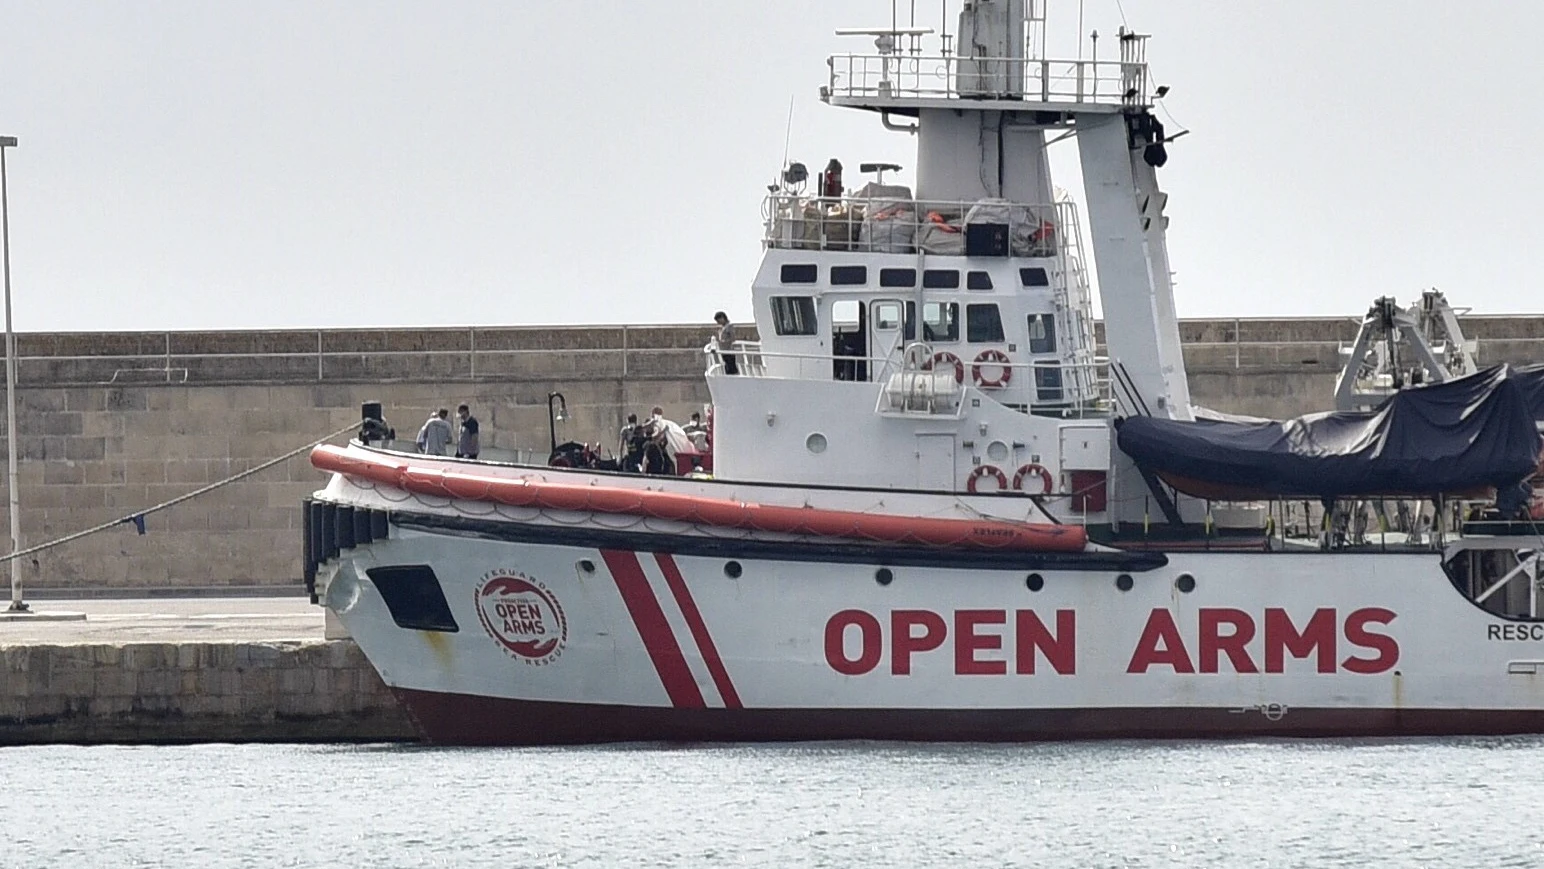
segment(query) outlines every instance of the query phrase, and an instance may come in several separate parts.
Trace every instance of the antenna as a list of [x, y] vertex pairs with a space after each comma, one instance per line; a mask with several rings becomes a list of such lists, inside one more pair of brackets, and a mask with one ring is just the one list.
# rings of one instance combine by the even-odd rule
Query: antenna
[[791, 129], [794, 111], [794, 104], [795, 96], [791, 94], [787, 122], [785, 133], [785, 148], [780, 169], [786, 169], [788, 165], [790, 144], [791, 140]]
[[951, 53], [951, 47], [950, 35], [948, 31], [948, 0], [942, 0], [941, 7], [941, 23], [940, 27], [941, 43], [941, 52], [944, 57], [948, 57]]
[[1083, 61], [1083, 47], [1084, 11], [1084, 0], [1079, 0], [1078, 23], [1077, 41], [1078, 47], [1078, 60]]

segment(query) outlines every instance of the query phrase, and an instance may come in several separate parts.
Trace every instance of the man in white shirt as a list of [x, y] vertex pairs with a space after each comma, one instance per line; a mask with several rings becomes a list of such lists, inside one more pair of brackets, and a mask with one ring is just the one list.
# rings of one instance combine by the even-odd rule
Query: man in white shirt
[[416, 441], [420, 452], [431, 455], [445, 455], [446, 449], [452, 440], [453, 432], [448, 419], [448, 409], [442, 408], [430, 416], [418, 433]]

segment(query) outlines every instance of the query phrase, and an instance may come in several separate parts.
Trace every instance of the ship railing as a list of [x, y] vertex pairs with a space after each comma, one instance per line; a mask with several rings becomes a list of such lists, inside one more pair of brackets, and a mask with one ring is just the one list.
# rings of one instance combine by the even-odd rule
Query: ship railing
[[915, 200], [904, 187], [869, 185], [853, 195], [822, 197], [786, 192], [773, 193], [763, 200], [764, 243], [768, 248], [781, 249], [962, 256], [966, 254], [966, 229], [969, 224], [1007, 225], [1007, 254], [1018, 257], [1057, 258], [1074, 239], [1067, 231], [1077, 226], [1076, 205], [1070, 202], [1034, 204], [1013, 202], [1004, 199], [960, 200]]
[[[828, 353], [766, 352], [759, 341], [737, 341], [727, 348], [712, 340], [704, 348], [708, 375], [725, 374], [724, 356], [734, 355], [738, 375], [788, 380], [873, 382], [886, 388], [895, 374], [905, 375], [907, 370], [953, 372], [953, 361], [933, 362], [933, 351], [911, 366], [912, 348], [928, 347], [929, 351], [949, 350], [944, 344], [933, 347], [920, 342], [908, 342], [904, 352], [877, 356], [834, 356]], [[1068, 418], [1105, 418], [1114, 410], [1109, 359], [1103, 356], [1085, 360], [1037, 360], [990, 364], [994, 374], [1005, 368], [1009, 373], [1002, 388], [986, 387], [980, 391], [1019, 412]], [[958, 396], [974, 383], [973, 360], [962, 360], [963, 375]], [[948, 401], [938, 401], [935, 406], [947, 407]]]
[[829, 81], [821, 96], [829, 101], [948, 99], [995, 99], [1076, 105], [1149, 106], [1149, 73], [1145, 62], [1124, 60], [1072, 60], [891, 54], [839, 54], [828, 57]]
[[714, 338], [709, 341], [703, 349], [708, 361], [706, 374], [727, 374], [725, 356], [731, 356], [735, 359], [736, 375], [755, 377], [764, 377], [768, 376], [760, 341], [743, 340], [733, 342], [729, 347], [724, 347]]
[[[889, 359], [885, 356], [833, 356], [828, 353], [820, 354], [763, 351], [761, 341], [737, 341], [728, 347], [722, 347], [714, 338], [703, 349], [708, 359], [707, 374], [726, 374], [724, 357], [733, 355], [738, 374], [744, 376], [796, 380], [812, 380], [829, 381], [835, 379], [868, 380], [866, 372], [879, 370]], [[854, 373], [852, 377], [835, 377], [838, 367]]]

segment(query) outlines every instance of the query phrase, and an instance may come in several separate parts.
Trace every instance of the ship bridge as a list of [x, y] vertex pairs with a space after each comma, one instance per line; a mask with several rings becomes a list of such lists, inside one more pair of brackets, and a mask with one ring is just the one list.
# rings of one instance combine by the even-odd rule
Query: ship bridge
[[[1190, 403], [1174, 309], [1157, 168], [1167, 160], [1165, 131], [1148, 110], [1166, 89], [1150, 87], [1145, 36], [1122, 27], [1066, 57], [1047, 52], [1046, 0], [967, 0], [937, 31], [899, 20], [894, 2], [889, 26], [840, 30], [837, 35], [872, 41], [873, 52], [829, 55], [820, 97], [828, 105], [876, 113], [887, 131], [913, 137], [917, 157], [911, 167], [839, 156], [784, 162], [763, 203], [764, 257], [751, 289], [760, 342], [708, 348], [708, 380], [715, 404], [715, 462], [723, 473], [752, 478], [772, 472], [794, 482], [895, 486], [899, 480], [929, 490], [977, 492], [984, 487], [1057, 496], [1057, 509], [1085, 515], [1104, 512], [1107, 472], [1126, 503], [1141, 505], [1147, 489], [1110, 451], [1110, 419], [1128, 414], [1189, 418]], [[1060, 140], [1074, 140], [1083, 170], [1086, 225], [1071, 197], [1054, 184], [1047, 150]], [[1096, 357], [1093, 310], [1095, 268], [1103, 304], [1108, 361]], [[894, 464], [915, 457], [914, 477]]]

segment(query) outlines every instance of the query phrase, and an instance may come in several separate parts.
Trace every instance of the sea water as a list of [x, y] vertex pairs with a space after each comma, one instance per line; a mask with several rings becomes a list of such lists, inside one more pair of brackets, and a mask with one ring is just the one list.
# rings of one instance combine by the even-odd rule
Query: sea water
[[633, 745], [554, 749], [441, 749], [401, 746], [202, 745], [185, 747], [32, 747], [0, 749], [0, 867], [286, 867], [937, 866], [1158, 867], [1544, 866], [1544, 738], [1450, 740], [1070, 743], [1017, 746], [844, 743], [707, 746]]

